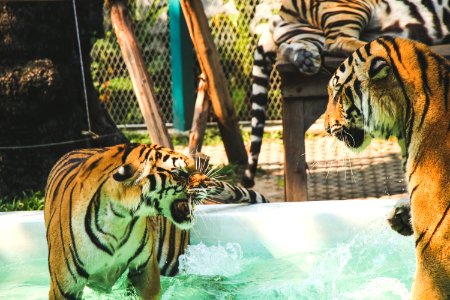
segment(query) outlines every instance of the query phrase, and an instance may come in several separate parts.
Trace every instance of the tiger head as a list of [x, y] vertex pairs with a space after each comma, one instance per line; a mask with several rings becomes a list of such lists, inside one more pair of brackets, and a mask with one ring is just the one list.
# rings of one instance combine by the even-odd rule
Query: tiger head
[[123, 151], [128, 153], [117, 156], [119, 163], [113, 165], [113, 171], [102, 187], [102, 196], [126, 209], [136, 216], [143, 216], [162, 215], [168, 218], [181, 228], [189, 228], [193, 222], [193, 207], [196, 203], [196, 190], [208, 181], [208, 177], [196, 170], [194, 160], [170, 149], [153, 145], [127, 145], [128, 149]]
[[350, 148], [356, 151], [362, 151], [369, 145], [372, 138], [387, 138], [401, 135], [396, 124], [398, 115], [403, 110], [402, 105], [404, 97], [396, 76], [393, 72], [392, 62], [386, 50], [381, 44], [384, 39], [381, 38], [362, 47], [357, 50], [341, 64], [329, 81], [328, 89], [329, 99], [325, 119], [325, 128], [327, 132], [341, 140]]

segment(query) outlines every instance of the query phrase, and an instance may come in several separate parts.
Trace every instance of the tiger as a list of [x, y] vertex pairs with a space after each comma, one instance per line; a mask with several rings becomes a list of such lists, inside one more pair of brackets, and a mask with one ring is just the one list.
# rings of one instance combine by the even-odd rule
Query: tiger
[[154, 240], [157, 235], [157, 221], [149, 216], [163, 215], [179, 228], [188, 229], [193, 225], [193, 207], [198, 202], [195, 194], [208, 180], [207, 176], [197, 171], [193, 159], [158, 145], [124, 144], [103, 148], [76, 150], [68, 153], [55, 164], [49, 175], [46, 188], [44, 211], [48, 249], [48, 265], [51, 280], [49, 294], [49, 299], [81, 299], [84, 287], [88, 286], [94, 289], [107, 292], [123, 272], [128, 270], [128, 281], [135, 289], [137, 294], [146, 299], [158, 299], [160, 292], [160, 277]]
[[401, 148], [411, 208], [411, 219], [416, 251], [416, 271], [412, 289], [413, 299], [450, 299], [450, 293], [450, 145], [450, 62], [433, 51], [423, 43], [406, 39], [386, 36], [377, 39], [359, 48], [341, 64], [329, 81], [328, 90], [329, 97], [324, 122], [326, 131], [345, 143], [350, 148], [360, 152], [367, 146], [372, 138], [383, 138], [396, 137]]
[[354, 51], [380, 35], [390, 35], [408, 38], [420, 41], [430, 45], [450, 42], [450, 1], [446, 0], [288, 0], [282, 0], [279, 12], [273, 16], [269, 22], [268, 30], [264, 30], [259, 39], [254, 55], [254, 62], [252, 72], [253, 81], [250, 99], [251, 105], [251, 142], [248, 158], [248, 163], [241, 180], [243, 187], [254, 187], [254, 179], [263, 136], [265, 121], [265, 112], [268, 100], [268, 91], [270, 75], [276, 58], [277, 51], [303, 74], [310, 75], [328, 71], [322, 64], [323, 54], [348, 56]]
[[[190, 231], [178, 229], [170, 220], [162, 216], [157, 216], [157, 226], [158, 230], [156, 234], [156, 253], [159, 264], [160, 274], [164, 276], [175, 276], [178, 272], [179, 262], [178, 258], [185, 253], [186, 248], [188, 247], [190, 235]], [[270, 201], [263, 195], [255, 191], [246, 189], [236, 185], [209, 177], [207, 187], [201, 188], [199, 198], [203, 198], [201, 203], [210, 204], [220, 204], [243, 203], [255, 204], [262, 203], [269, 203]]]

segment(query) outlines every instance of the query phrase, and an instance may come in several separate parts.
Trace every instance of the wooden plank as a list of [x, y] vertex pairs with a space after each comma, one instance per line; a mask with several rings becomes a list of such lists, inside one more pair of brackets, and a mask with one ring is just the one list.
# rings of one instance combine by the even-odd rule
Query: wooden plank
[[173, 146], [166, 127], [162, 119], [160, 110], [157, 104], [155, 94], [151, 80], [147, 70], [136, 38], [133, 32], [130, 19], [129, 19], [125, 5], [120, 0], [112, 1], [110, 3], [110, 12], [111, 22], [119, 44], [122, 54], [124, 60], [131, 78], [134, 90], [152, 142], [167, 147], [173, 148]]
[[228, 88], [227, 81], [221, 65], [219, 55], [215, 46], [204, 11], [201, 1], [197, 0], [180, 0], [181, 5], [196, 52], [199, 63], [202, 71], [207, 77], [208, 89], [208, 95], [212, 103], [213, 110], [217, 118], [226, 153], [229, 161], [243, 165], [247, 163], [247, 155], [241, 133], [239, 128], [235, 111], [232, 104], [231, 94]]
[[197, 97], [194, 110], [194, 115], [193, 119], [192, 126], [189, 137], [189, 152], [192, 153], [201, 152], [205, 130], [207, 125], [208, 118], [211, 105], [207, 95], [207, 88], [206, 77], [203, 73], [199, 77], [199, 83], [197, 93]]
[[305, 131], [304, 120], [304, 103], [301, 101], [282, 101], [283, 111], [283, 136], [285, 160], [284, 166], [285, 182], [285, 201], [307, 201], [307, 180], [305, 156], [305, 146], [304, 135]]

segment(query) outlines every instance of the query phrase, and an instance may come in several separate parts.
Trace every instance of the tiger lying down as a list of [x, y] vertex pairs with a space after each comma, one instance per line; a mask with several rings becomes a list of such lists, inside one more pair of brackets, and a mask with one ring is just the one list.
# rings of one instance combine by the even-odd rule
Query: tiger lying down
[[[188, 237], [177, 228], [188, 229], [193, 225], [193, 207], [209, 196], [217, 202], [268, 202], [262, 195], [210, 178], [197, 168], [194, 160], [167, 148], [156, 145], [125, 144], [104, 148], [78, 150], [68, 153], [55, 164], [49, 176], [46, 189], [44, 216], [47, 232], [49, 270], [51, 279], [49, 295], [49, 299], [81, 299], [85, 285], [101, 291], [108, 291], [119, 277], [128, 269], [128, 281], [135, 289], [138, 295], [146, 299], [158, 299], [160, 292], [160, 274], [157, 259], [178, 259], [177, 255], [168, 255], [172, 247], [186, 247]], [[162, 266], [174, 270], [174, 265], [163, 261]], [[184, 237], [185, 240], [174, 239], [175, 235]], [[151, 217], [163, 215], [166, 219]]]
[[[450, 63], [423, 44], [400, 38], [384, 37], [376, 40], [360, 48], [342, 63], [331, 79], [328, 88], [329, 100], [326, 112], [325, 126], [327, 131], [344, 142], [350, 148], [360, 150], [367, 146], [373, 137], [382, 138], [396, 136], [402, 151], [411, 206], [411, 220], [415, 241], [417, 266], [412, 293], [413, 299], [450, 299], [450, 105]], [[402, 222], [393, 222], [397, 225]]]

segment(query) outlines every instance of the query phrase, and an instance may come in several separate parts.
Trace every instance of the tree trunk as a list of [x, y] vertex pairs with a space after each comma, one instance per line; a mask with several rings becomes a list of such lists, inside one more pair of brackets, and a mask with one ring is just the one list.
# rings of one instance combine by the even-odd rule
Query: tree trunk
[[[112, 145], [126, 141], [98, 100], [98, 96], [93, 86], [90, 70], [90, 51], [93, 40], [103, 35], [102, 18], [103, 1], [77, 1], [77, 13], [80, 35], [88, 105], [85, 101], [74, 15], [73, 1], [49, 2], [34, 1], [6, 2], [0, 4], [0, 197], [19, 195], [24, 191], [43, 189], [50, 169], [57, 159], [70, 150], [80, 148]], [[96, 134], [86, 134], [90, 130]]]

